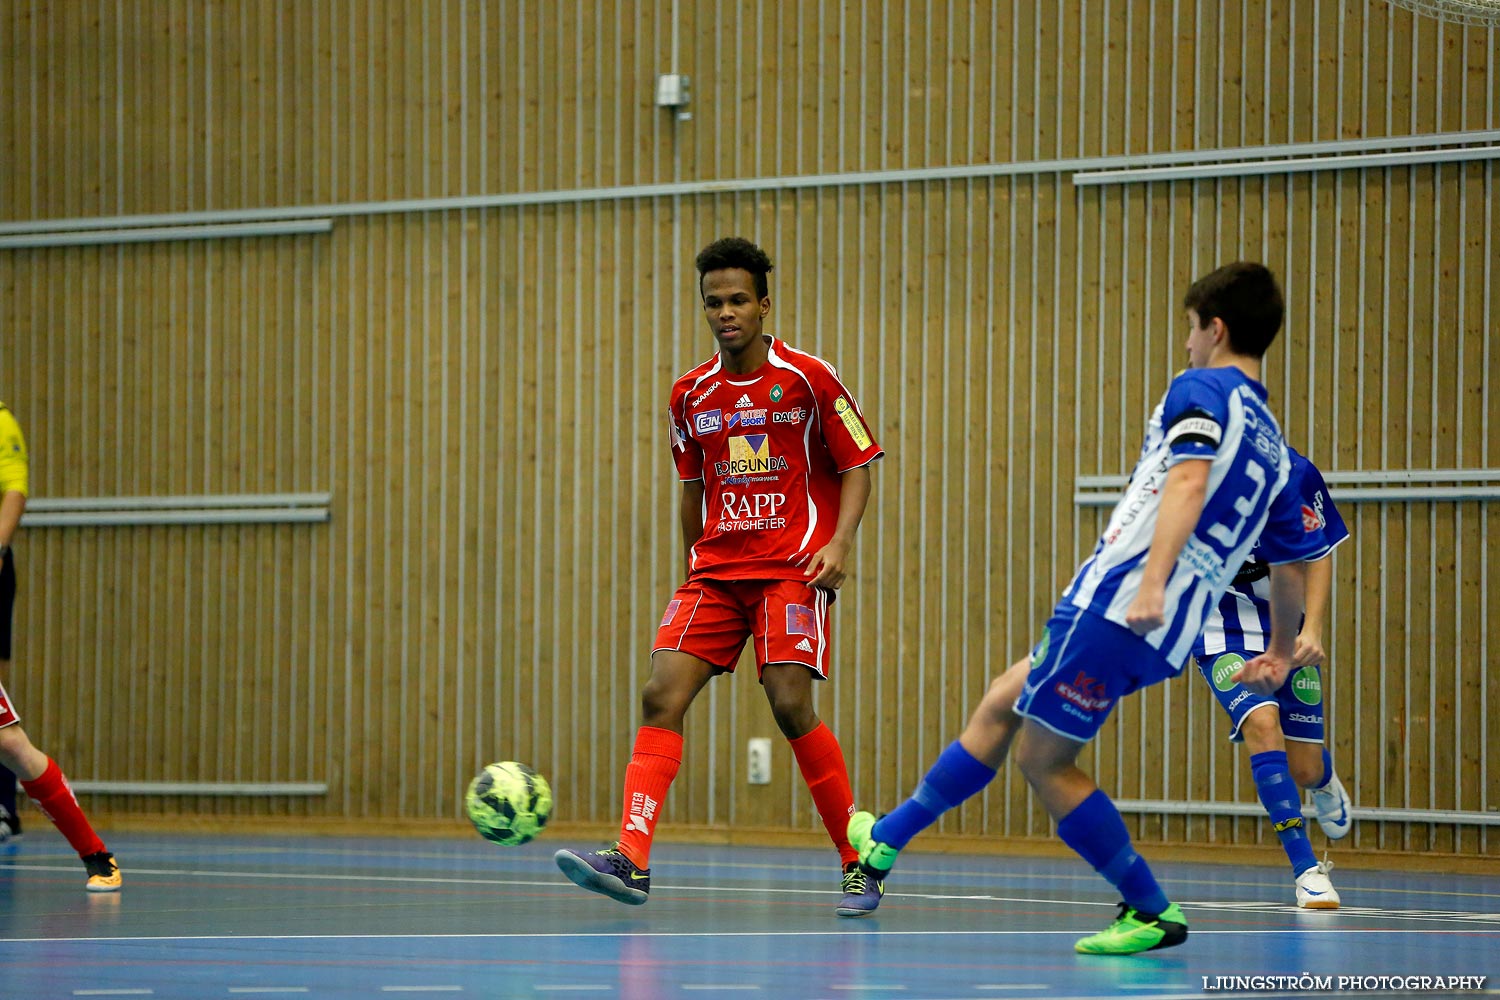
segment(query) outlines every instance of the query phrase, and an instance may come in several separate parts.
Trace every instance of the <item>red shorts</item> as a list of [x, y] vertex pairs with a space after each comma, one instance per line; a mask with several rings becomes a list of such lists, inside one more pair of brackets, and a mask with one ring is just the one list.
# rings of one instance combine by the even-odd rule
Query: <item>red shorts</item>
[[2, 683], [0, 683], [0, 729], [19, 722], [19, 717], [12, 705]]
[[796, 663], [808, 667], [820, 679], [827, 679], [830, 660], [828, 611], [832, 592], [795, 581], [689, 579], [673, 595], [662, 618], [653, 650], [676, 650], [700, 658], [723, 672], [733, 672], [747, 637], [753, 638], [758, 671], [770, 663]]

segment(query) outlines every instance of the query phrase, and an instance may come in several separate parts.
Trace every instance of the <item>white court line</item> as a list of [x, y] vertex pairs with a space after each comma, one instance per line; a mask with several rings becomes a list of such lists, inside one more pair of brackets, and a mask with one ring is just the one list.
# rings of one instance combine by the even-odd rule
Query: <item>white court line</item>
[[972, 987], [977, 991], [1035, 990], [1047, 990], [1053, 988], [1048, 984], [978, 984]]
[[[69, 943], [100, 945], [115, 943], [172, 942], [361, 941], [585, 939], [770, 938], [849, 937], [852, 932], [862, 937], [1049, 936], [1077, 936], [1091, 933], [1091, 928], [1055, 929], [953, 929], [931, 930], [850, 930], [633, 932], [548, 932], [425, 934], [361, 934], [191, 935], [0, 938], [0, 944]], [[1192, 929], [1193, 936], [1216, 935], [1266, 936], [1285, 935], [1311, 936], [1316, 935], [1471, 935], [1486, 936], [1494, 932], [1486, 930], [1461, 931], [1450, 928], [1419, 929], [1401, 928], [1312, 928], [1305, 925], [1260, 929]]]
[[412, 986], [394, 985], [385, 985], [380, 987], [382, 992], [422, 993], [429, 992], [463, 992], [463, 987], [459, 985], [416, 985]]
[[227, 991], [231, 994], [305, 994], [310, 992], [309, 987], [299, 986], [290, 987], [229, 987]]
[[829, 988], [842, 991], [904, 991], [908, 989], [907, 985], [895, 984], [831, 984]]
[[117, 989], [83, 989], [71, 991], [73, 996], [129, 996], [154, 995], [154, 990], [147, 988], [119, 988]]
[[692, 984], [684, 983], [679, 985], [682, 990], [693, 991], [757, 991], [762, 987], [752, 984]]
[[1154, 990], [1170, 990], [1180, 988], [1180, 984], [1176, 983], [1143, 983], [1139, 984], [1116, 984], [1116, 988], [1123, 990], [1141, 991]]
[[539, 991], [607, 991], [612, 989], [611, 985], [591, 984], [563, 985], [546, 985], [538, 984], [533, 987]]
[[[148, 869], [132, 867], [131, 874], [176, 877], [210, 877], [217, 881], [229, 878], [324, 882], [353, 882], [424, 885], [459, 885], [471, 888], [494, 887], [534, 887], [567, 890], [569, 885], [560, 877], [546, 880], [486, 879], [463, 877], [384, 876], [364, 874], [283, 873], [184, 869]], [[1074, 905], [1114, 909], [1119, 904], [1095, 899], [1070, 899], [1004, 896], [987, 894], [953, 894], [886, 891], [883, 898], [931, 901], [961, 901], [1015, 903], [1031, 905]], [[656, 892], [697, 892], [726, 894], [830, 896], [839, 894], [835, 889], [814, 889], [672, 884], [657, 882]], [[1486, 921], [1500, 922], [1500, 914], [1478, 914], [1465, 911], [1407, 911], [1364, 907], [1342, 907], [1344, 914], [1377, 918]], [[1289, 904], [1276, 904], [1254, 901], [1202, 901], [1182, 900], [1179, 904], [1185, 908], [1241, 909], [1268, 912], [1307, 912]], [[0, 861], [0, 870], [75, 872], [76, 866], [9, 863]], [[1489, 894], [1462, 894], [1488, 898]]]
[[[389, 858], [390, 850], [335, 849], [321, 850], [301, 847], [273, 847], [240, 844], [234, 847], [235, 853], [271, 856]], [[830, 866], [728, 861], [730, 860], [685, 860], [680, 865], [734, 870], [779, 872], [828, 871]], [[1000, 870], [981, 872], [980, 877], [1000, 882], [1075, 881], [1097, 886], [1098, 876], [1091, 871], [1081, 869], [1075, 874], [1030, 873], [1022, 874]], [[1497, 898], [1500, 894], [1492, 892], [1468, 892], [1449, 890], [1361, 886], [1361, 894], [1406, 894], [1482, 898]], [[923, 866], [919, 861], [900, 870], [902, 879], [962, 878], [967, 880], [975, 877], [973, 870]], [[463, 884], [553, 885], [557, 882], [482, 880], [461, 877], [449, 879], [411, 879], [411, 881], [452, 882]], [[298, 875], [275, 876], [265, 873], [242, 873], [242, 877], [265, 877], [355, 879], [368, 878], [373, 881], [407, 881], [402, 877], [332, 875], [326, 876]], [[426, 860], [468, 860], [463, 855], [432, 851], [402, 852], [401, 857]], [[213, 878], [225, 873], [217, 871], [131, 869], [141, 874], [198, 875]], [[74, 872], [77, 865], [51, 866], [8, 864], [0, 860], [0, 867]], [[1266, 884], [1260, 881], [1216, 879], [1213, 885], [1262, 889]], [[1203, 879], [1159, 875], [1158, 880], [1167, 884], [1190, 886], [1201, 883]], [[707, 886], [669, 886], [658, 882], [658, 888], [694, 888], [706, 891], [766, 891]], [[994, 897], [948, 896], [926, 896], [911, 893], [909, 898], [961, 899]], [[836, 890], [777, 890], [789, 892], [831, 893]], [[905, 895], [887, 892], [887, 896]], [[1433, 873], [1439, 876], [1453, 873]]]

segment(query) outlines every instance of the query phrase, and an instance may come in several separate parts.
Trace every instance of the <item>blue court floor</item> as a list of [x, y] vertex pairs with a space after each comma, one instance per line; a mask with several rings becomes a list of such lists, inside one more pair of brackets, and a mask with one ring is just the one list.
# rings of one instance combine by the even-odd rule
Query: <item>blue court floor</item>
[[[919, 855], [903, 858], [877, 917], [853, 921], [835, 916], [837, 873], [832, 851], [658, 845], [653, 855], [653, 892], [648, 905], [629, 908], [574, 887], [554, 867], [550, 854], [564, 844], [548, 838], [519, 848], [497, 849], [475, 838], [449, 841], [115, 835], [109, 840], [123, 867], [126, 888], [116, 895], [87, 895], [82, 867], [56, 834], [32, 828], [14, 853], [0, 855], [0, 995], [9, 1000], [126, 996], [199, 1000], [216, 997], [616, 997], [631, 1000], [717, 996], [779, 998], [1218, 997], [1217, 977], [1299, 974], [1334, 978], [1335, 989], [1294, 995], [1357, 995], [1337, 988], [1337, 976], [1486, 976], [1484, 991], [1500, 994], [1500, 878], [1337, 868], [1333, 877], [1346, 902], [1340, 911], [1311, 913], [1293, 907], [1290, 874], [1280, 869], [1172, 863], [1155, 850], [1152, 863], [1190, 920], [1190, 939], [1181, 947], [1127, 958], [1079, 957], [1071, 942], [1104, 926], [1115, 914], [1108, 887], [1079, 861]], [[1411, 990], [1359, 989], [1360, 996], [1410, 995]]]

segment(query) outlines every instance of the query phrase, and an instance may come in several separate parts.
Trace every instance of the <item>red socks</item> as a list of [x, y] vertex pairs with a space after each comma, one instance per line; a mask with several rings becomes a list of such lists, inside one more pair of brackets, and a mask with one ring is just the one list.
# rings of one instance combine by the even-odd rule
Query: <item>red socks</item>
[[854, 811], [852, 791], [840, 745], [827, 725], [820, 722], [817, 728], [803, 736], [789, 741], [799, 766], [824, 825], [844, 864], [858, 860], [858, 853], [851, 845], [847, 836], [847, 821]]
[[35, 805], [55, 825], [81, 857], [106, 851], [106, 847], [88, 822], [57, 763], [49, 758], [47, 768], [41, 776], [33, 780], [21, 782], [22, 787]]
[[682, 755], [683, 737], [669, 730], [643, 726], [638, 731], [631, 760], [625, 771], [624, 796], [625, 802], [619, 845], [621, 852], [642, 870], [649, 868], [649, 854], [662, 802], [679, 769]]

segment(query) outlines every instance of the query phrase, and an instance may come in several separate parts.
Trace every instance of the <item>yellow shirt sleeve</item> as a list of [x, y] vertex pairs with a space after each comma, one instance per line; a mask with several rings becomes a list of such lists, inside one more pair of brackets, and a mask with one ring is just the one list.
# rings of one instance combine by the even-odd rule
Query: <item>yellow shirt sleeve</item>
[[29, 468], [27, 448], [20, 426], [11, 412], [0, 402], [0, 495], [6, 492], [16, 491], [25, 496], [29, 491]]

